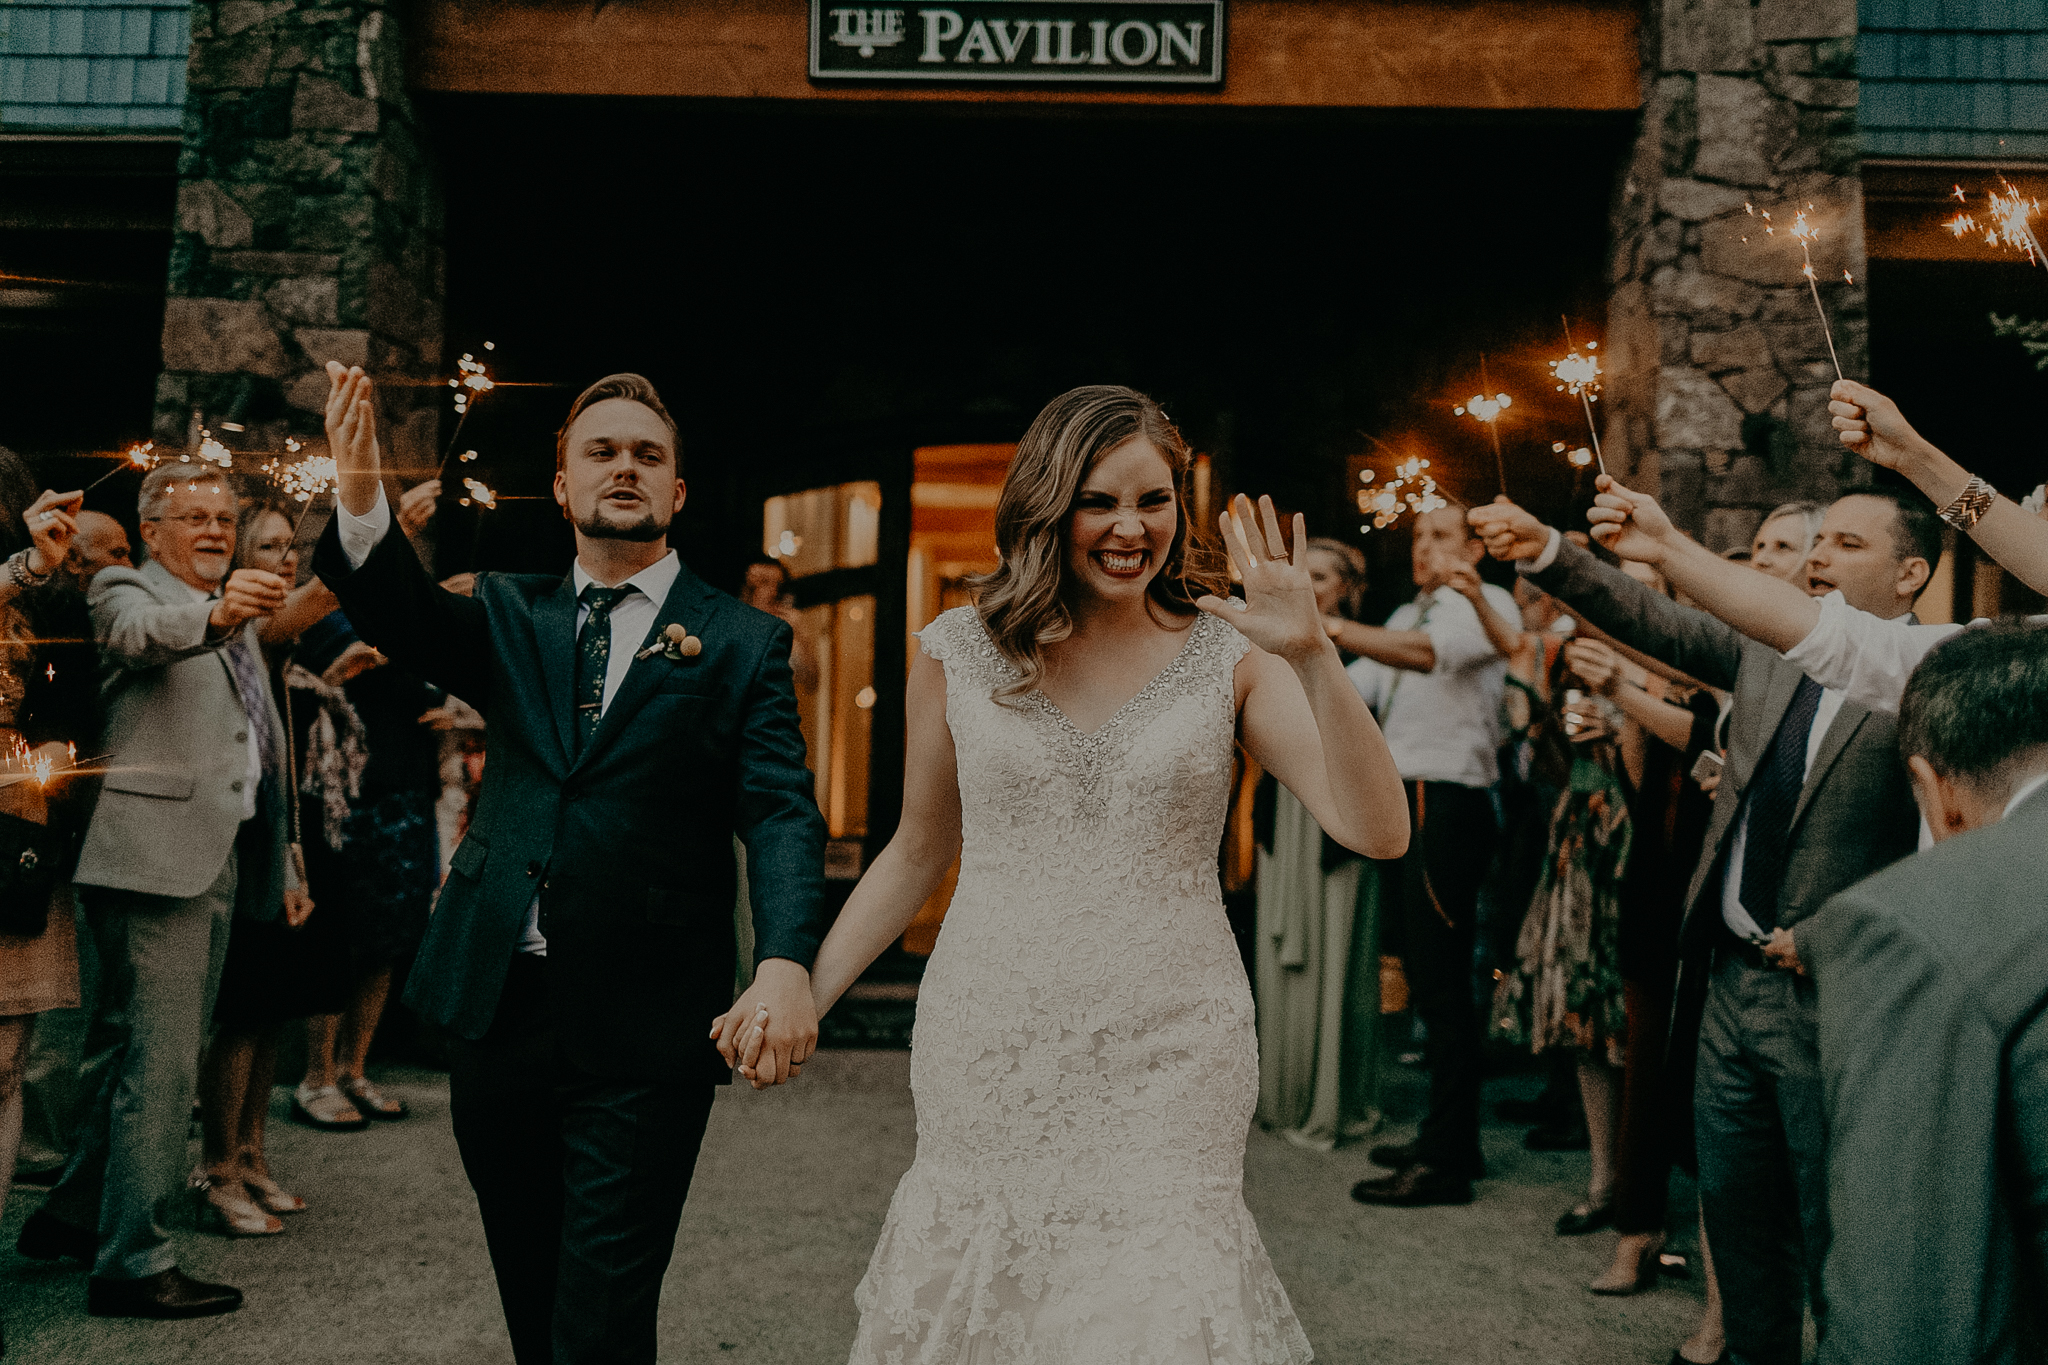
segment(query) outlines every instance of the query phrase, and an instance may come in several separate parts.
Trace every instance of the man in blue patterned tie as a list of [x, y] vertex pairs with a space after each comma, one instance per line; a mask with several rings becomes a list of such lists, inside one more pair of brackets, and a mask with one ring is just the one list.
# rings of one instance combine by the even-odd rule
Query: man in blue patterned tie
[[575, 531], [576, 558], [565, 575], [480, 574], [468, 598], [436, 589], [392, 520], [381, 484], [370, 379], [330, 363], [329, 439], [340, 472], [338, 513], [314, 559], [363, 639], [486, 715], [489, 751], [475, 818], [459, 849], [409, 979], [408, 1003], [451, 1033], [451, 1112], [519, 1365], [653, 1365], [660, 1290], [716, 1085], [731, 1075], [703, 1026], [732, 1001], [735, 961], [733, 838], [747, 846], [756, 976], [732, 1012], [759, 1030], [759, 1060], [742, 1071], [757, 1087], [791, 1078], [816, 1042], [809, 969], [826, 927], [822, 880], [824, 827], [811, 793], [790, 668], [791, 627], [701, 583], [669, 545], [670, 524], [686, 498], [675, 426], [649, 381], [627, 373], [602, 379], [577, 398], [557, 439], [555, 497]]
[[179, 1186], [197, 1064], [233, 917], [302, 919], [312, 906], [287, 850], [285, 736], [259, 653], [256, 621], [283, 606], [289, 583], [254, 568], [228, 572], [234, 549], [237, 504], [223, 477], [206, 466], [163, 465], [145, 477], [140, 496], [141, 534], [152, 558], [140, 569], [106, 567], [94, 577], [89, 605], [102, 656], [104, 726], [96, 749], [111, 756], [76, 874], [104, 973], [91, 1036], [114, 1053], [72, 1158], [45, 1205], [25, 1225], [19, 1250], [44, 1260], [66, 1255], [93, 1263], [87, 1307], [101, 1316], [191, 1317], [232, 1311], [242, 1300], [238, 1290], [185, 1276], [158, 1208]]

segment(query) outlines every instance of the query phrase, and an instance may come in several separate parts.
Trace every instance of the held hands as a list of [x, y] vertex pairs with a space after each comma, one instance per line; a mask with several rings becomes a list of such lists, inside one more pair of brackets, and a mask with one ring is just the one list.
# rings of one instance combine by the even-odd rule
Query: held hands
[[32, 551], [28, 568], [38, 575], [48, 574], [64, 561], [77, 528], [75, 517], [82, 510], [83, 491], [74, 491], [60, 494], [46, 489], [30, 506], [24, 515], [27, 529], [32, 539]]
[[1599, 492], [1587, 514], [1592, 537], [1620, 557], [1653, 565], [1662, 563], [1674, 548], [1686, 542], [1654, 499], [1631, 491], [1604, 473], [1595, 480]]
[[1226, 548], [1247, 593], [1241, 604], [1213, 595], [1204, 595], [1195, 606], [1232, 624], [1259, 648], [1296, 664], [1331, 646], [1324, 622], [1317, 609], [1313, 586], [1307, 570], [1296, 562], [1308, 544], [1304, 518], [1298, 513], [1294, 519], [1292, 551], [1282, 533], [1271, 497], [1261, 496], [1256, 520], [1250, 500], [1240, 493], [1219, 520]]
[[209, 626], [218, 635], [238, 630], [247, 621], [273, 614], [284, 606], [290, 590], [290, 584], [280, 576], [266, 571], [246, 568], [234, 571], [223, 584], [222, 595], [208, 617]]
[[1839, 380], [1831, 388], [1829, 410], [1832, 415], [1832, 423], [1844, 445], [1875, 465], [1901, 471], [1934, 448], [1904, 419], [1893, 399], [1855, 381]]
[[376, 434], [373, 381], [358, 367], [346, 368], [331, 360], [325, 367], [331, 383], [324, 418], [329, 448], [336, 461], [338, 498], [351, 515], [367, 515], [376, 500], [376, 484], [380, 469], [380, 452]]
[[817, 1015], [807, 970], [786, 958], [768, 958], [761, 962], [754, 981], [728, 1011], [713, 1020], [709, 1035], [726, 1061], [758, 1090], [796, 1079], [817, 1046]]
[[1494, 559], [1506, 561], [1523, 561], [1536, 559], [1548, 545], [1550, 528], [1504, 495], [1497, 495], [1492, 503], [1471, 507], [1466, 518]]

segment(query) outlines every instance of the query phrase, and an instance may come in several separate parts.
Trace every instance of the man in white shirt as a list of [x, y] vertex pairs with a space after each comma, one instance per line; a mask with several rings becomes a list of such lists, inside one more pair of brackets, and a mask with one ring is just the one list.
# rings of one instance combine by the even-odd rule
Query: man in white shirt
[[[1492, 554], [1521, 562], [1536, 584], [1627, 645], [1733, 695], [1727, 764], [1681, 924], [1679, 996], [1697, 998], [1699, 977], [1706, 977], [1694, 1102], [1702, 1207], [1725, 1300], [1730, 1357], [1747, 1365], [1798, 1365], [1804, 1299], [1825, 1333], [1829, 1307], [1820, 1285], [1821, 1257], [1827, 1245], [1824, 1123], [1812, 987], [1765, 956], [1761, 945], [1814, 915], [1828, 897], [1912, 851], [1918, 825], [1889, 717], [1848, 700], [1708, 613], [1672, 602], [1502, 500], [1471, 513]], [[1938, 527], [1920, 502], [1875, 489], [1843, 497], [1830, 507], [1806, 566], [1808, 592], [1840, 591], [1852, 603], [1884, 617], [1905, 617], [1941, 553]], [[1659, 563], [1673, 542], [1707, 554], [1674, 533], [1655, 504], [1601, 476], [1602, 504], [1594, 509], [1595, 533], [1625, 557]], [[1604, 505], [1609, 499], [1632, 507], [1633, 518]], [[1766, 576], [1736, 565], [1724, 567], [1762, 582]]]
[[1478, 1143], [1482, 1040], [1472, 978], [1478, 895], [1498, 834], [1489, 789], [1498, 780], [1499, 715], [1506, 665], [1501, 643], [1520, 614], [1510, 593], [1478, 581], [1474, 568], [1484, 551], [1459, 507], [1422, 514], [1415, 522], [1412, 560], [1417, 599], [1395, 611], [1384, 628], [1334, 622], [1331, 633], [1340, 646], [1361, 656], [1348, 671], [1376, 715], [1408, 792], [1413, 837], [1403, 858], [1386, 866], [1391, 913], [1400, 915], [1397, 937], [1414, 1007], [1426, 1030], [1425, 1063], [1431, 1079], [1428, 1110], [1412, 1143], [1376, 1148], [1372, 1158], [1395, 1173], [1357, 1184], [1352, 1194], [1359, 1202], [1408, 1207], [1468, 1203], [1484, 1167]]

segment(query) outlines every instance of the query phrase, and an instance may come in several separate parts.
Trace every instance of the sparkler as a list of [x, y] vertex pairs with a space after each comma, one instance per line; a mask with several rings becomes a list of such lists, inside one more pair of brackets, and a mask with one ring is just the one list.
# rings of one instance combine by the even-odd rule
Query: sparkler
[[[457, 420], [435, 477], [440, 478], [444, 474], [467, 416], [478, 400], [496, 386], [484, 363], [476, 359], [472, 353], [464, 353], [457, 362], [457, 375], [447, 381], [447, 386], [455, 390], [454, 404]], [[472, 449], [462, 456], [463, 461], [476, 459], [476, 452]], [[487, 341], [482, 344], [485, 351], [494, 351], [496, 343]]]
[[162, 457], [154, 452], [153, 443], [146, 441], [129, 447], [115, 467], [86, 487], [85, 492], [89, 492], [128, 469], [140, 469], [146, 472], [155, 467]]
[[[1819, 233], [1807, 222], [1807, 215], [1815, 210], [1810, 203], [1804, 210], [1797, 210], [1789, 234], [1800, 243], [1802, 254], [1801, 274], [1806, 278], [1817, 313], [1822, 325], [1832, 365], [1839, 379], [1844, 377], [1833, 340], [1831, 328], [1817, 289], [1817, 275], [1811, 259], [1810, 248]], [[1776, 235], [1768, 212], [1762, 212], [1760, 216], [1764, 221], [1766, 235]], [[1745, 202], [1745, 212], [1758, 217], [1760, 212]], [[1853, 284], [1853, 279], [1845, 269], [1844, 280]]]
[[1418, 516], [1449, 506], [1448, 502], [1439, 495], [1435, 479], [1427, 472], [1431, 462], [1418, 456], [1396, 463], [1388, 481], [1377, 488], [1370, 487], [1376, 476], [1370, 468], [1360, 470], [1360, 482], [1368, 486], [1357, 493], [1359, 511], [1374, 518], [1370, 525], [1360, 525], [1361, 533], [1388, 527], [1396, 521], [1404, 509]]
[[[2031, 263], [2040, 264], [2048, 270], [2048, 255], [2030, 225], [2030, 218], [2041, 210], [2040, 200], [2028, 200], [2006, 178], [2000, 176], [2003, 193], [1997, 190], [1988, 192], [1990, 225], [1981, 227], [1973, 215], [1961, 212], [1941, 225], [1958, 238], [1982, 230], [1988, 245], [2020, 250]], [[1961, 203], [1966, 199], [1959, 185], [1953, 190], [1953, 197]]]
[[[1497, 424], [1498, 416], [1512, 404], [1511, 396], [1499, 392], [1489, 398], [1482, 393], [1473, 397], [1466, 404], [1454, 408], [1454, 415], [1470, 415], [1485, 425], [1492, 440], [1502, 495], [1506, 494], [1505, 471]], [[1490, 387], [1484, 354], [1480, 357], [1482, 372], [1482, 383]]]
[[[1598, 434], [1591, 407], [1600, 386], [1599, 381], [1601, 374], [1597, 356], [1591, 353], [1597, 349], [1598, 342], [1588, 342], [1584, 356], [1572, 342], [1568, 320], [1561, 318], [1568, 347], [1568, 356], [1549, 365], [1558, 382], [1557, 389], [1581, 397], [1592, 443], [1591, 460], [1598, 463], [1600, 473], [1605, 474], [1604, 459], [1599, 446]], [[1577, 459], [1578, 451], [1573, 451], [1572, 464], [1582, 465], [1588, 462]], [[1559, 442], [1557, 449], [1562, 452], [1563, 446]]]
[[466, 477], [463, 481], [465, 488], [469, 490], [469, 496], [458, 499], [458, 504], [466, 507], [474, 503], [484, 509], [495, 509], [498, 494], [474, 477]]
[[[311, 456], [291, 464], [274, 458], [261, 466], [261, 472], [272, 479], [283, 493], [302, 505], [292, 524], [292, 539], [296, 540], [298, 532], [316, 499], [322, 494], [332, 491], [338, 482], [337, 462], [334, 455]], [[286, 438], [287, 452], [296, 453], [304, 448], [304, 443], [293, 438]]]

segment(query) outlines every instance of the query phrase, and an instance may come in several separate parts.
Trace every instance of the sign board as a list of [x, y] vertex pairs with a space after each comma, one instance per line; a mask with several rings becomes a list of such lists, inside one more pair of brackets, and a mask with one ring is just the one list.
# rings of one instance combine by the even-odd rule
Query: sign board
[[1223, 81], [1224, 5], [1222, 0], [964, 0], [924, 6], [843, 5], [829, 0], [810, 0], [809, 73], [813, 79], [873, 82], [1168, 85], [1219, 85]]

